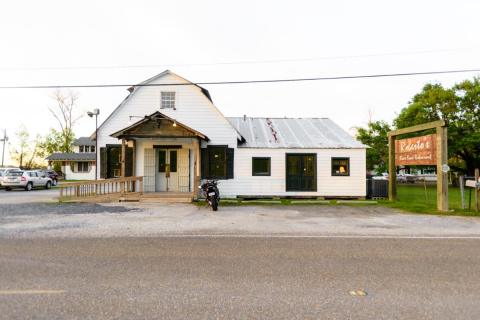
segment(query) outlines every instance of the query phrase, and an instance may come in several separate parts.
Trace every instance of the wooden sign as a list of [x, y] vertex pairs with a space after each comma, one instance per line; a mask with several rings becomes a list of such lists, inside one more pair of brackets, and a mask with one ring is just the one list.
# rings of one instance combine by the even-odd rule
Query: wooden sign
[[[393, 202], [396, 198], [396, 165], [436, 165], [437, 177], [437, 210], [442, 211], [448, 211], [448, 172], [449, 168], [447, 164], [448, 156], [447, 129], [445, 121], [440, 120], [409, 127], [403, 128], [388, 132], [388, 148], [389, 158], [388, 162], [389, 182], [389, 200]], [[436, 134], [413, 138], [397, 140], [397, 136], [434, 129], [435, 129]], [[474, 194], [479, 195], [480, 191]]]
[[418, 137], [402, 139], [395, 141], [395, 165], [436, 165], [436, 134], [432, 134]]

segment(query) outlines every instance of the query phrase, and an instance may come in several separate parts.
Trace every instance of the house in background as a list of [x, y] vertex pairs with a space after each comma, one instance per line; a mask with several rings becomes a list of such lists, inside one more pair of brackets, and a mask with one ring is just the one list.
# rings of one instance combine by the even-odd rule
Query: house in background
[[215, 106], [207, 90], [168, 70], [129, 89], [130, 93], [98, 128], [98, 146], [99, 178], [105, 179], [126, 176], [143, 176], [144, 192], [180, 192], [194, 196], [202, 179], [216, 179], [220, 181], [219, 188], [222, 197], [251, 196], [263, 196], [366, 197], [366, 146], [357, 141], [328, 118], [252, 118], [248, 117], [226, 118]]
[[89, 137], [82, 137], [75, 140], [73, 144], [74, 153], [54, 153], [46, 158], [49, 168], [52, 168], [53, 164], [56, 162], [60, 163], [62, 172], [65, 178], [69, 180], [95, 180], [95, 141], [90, 139]]

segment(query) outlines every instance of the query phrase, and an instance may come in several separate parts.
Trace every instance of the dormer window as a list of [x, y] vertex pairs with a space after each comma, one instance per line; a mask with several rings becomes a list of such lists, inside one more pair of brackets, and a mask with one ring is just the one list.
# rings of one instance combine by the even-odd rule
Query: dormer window
[[95, 146], [81, 145], [79, 147], [79, 153], [94, 153], [95, 151]]
[[162, 109], [171, 108], [175, 110], [175, 92], [161, 92], [161, 107]]

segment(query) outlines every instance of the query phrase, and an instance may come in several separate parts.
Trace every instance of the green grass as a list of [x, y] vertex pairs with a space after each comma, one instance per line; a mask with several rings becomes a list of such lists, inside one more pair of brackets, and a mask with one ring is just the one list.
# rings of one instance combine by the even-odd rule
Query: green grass
[[[373, 205], [377, 204], [377, 201], [365, 200], [329, 200], [307, 199], [259, 199], [245, 200], [233, 198], [222, 198], [220, 202], [221, 206], [243, 206], [260, 205], [264, 206], [283, 205], [353, 205], [351, 206]], [[198, 206], [202, 206], [206, 205], [205, 199], [202, 200], [194, 201], [193, 204]]]
[[[469, 192], [469, 188], [467, 188], [465, 198], [467, 209], [461, 209], [461, 202], [460, 189], [457, 187], [449, 187], [449, 212], [440, 212], [436, 210], [436, 185], [427, 185], [426, 193], [423, 185], [397, 185], [397, 201], [393, 202], [386, 200], [373, 201], [335, 200], [283, 199], [268, 200], [268, 199], [247, 200], [235, 199], [222, 199], [219, 205], [226, 206], [237, 206], [264, 205], [268, 206], [275, 205], [342, 205], [352, 206], [379, 205], [386, 207], [394, 208], [413, 213], [467, 216], [480, 216], [480, 213], [474, 212], [473, 193], [472, 189], [472, 209], [468, 210]], [[205, 200], [201, 200], [193, 204], [200, 206], [205, 206]]]
[[473, 200], [473, 189], [472, 192], [472, 209], [468, 211], [469, 191], [467, 187], [466, 190], [465, 200], [467, 209], [461, 209], [461, 200], [460, 189], [457, 187], [449, 187], [449, 212], [445, 213], [437, 211], [436, 206], [436, 185], [427, 185], [426, 192], [423, 185], [397, 185], [397, 200], [393, 202], [385, 201], [379, 201], [379, 204], [387, 207], [396, 208], [415, 213], [439, 214], [448, 215], [480, 216], [480, 214], [475, 212], [473, 209], [474, 205]]

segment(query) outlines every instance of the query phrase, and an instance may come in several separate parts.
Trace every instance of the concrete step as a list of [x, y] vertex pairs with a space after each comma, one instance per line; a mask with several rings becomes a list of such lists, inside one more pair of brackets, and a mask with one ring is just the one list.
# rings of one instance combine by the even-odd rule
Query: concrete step
[[190, 197], [159, 197], [143, 198], [143, 197], [139, 199], [140, 202], [145, 203], [188, 203], [192, 202], [192, 198]]
[[188, 203], [192, 202], [193, 194], [187, 193], [181, 193], [167, 192], [163, 193], [159, 192], [157, 193], [143, 193], [145, 194], [134, 193], [122, 195], [119, 199], [120, 202], [134, 202], [155, 203]]

